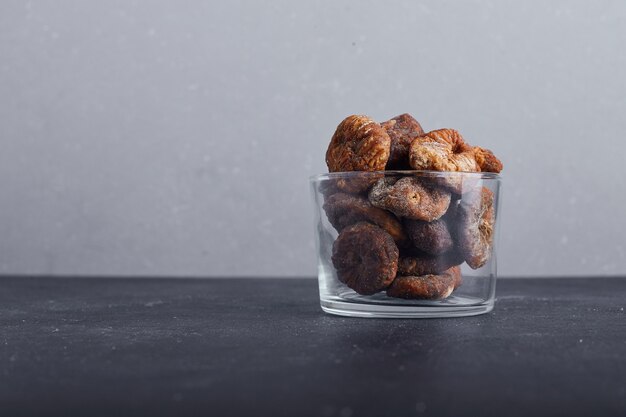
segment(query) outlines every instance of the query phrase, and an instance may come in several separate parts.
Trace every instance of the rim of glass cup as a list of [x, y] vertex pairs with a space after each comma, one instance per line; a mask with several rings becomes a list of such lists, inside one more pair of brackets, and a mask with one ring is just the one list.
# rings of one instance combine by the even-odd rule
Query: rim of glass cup
[[478, 179], [487, 179], [498, 180], [502, 178], [498, 173], [488, 172], [451, 171], [414, 170], [386, 170], [384, 171], [350, 171], [326, 173], [316, 174], [309, 177], [309, 181], [316, 181], [326, 179], [353, 177], [357, 176], [361, 177], [370, 175], [380, 177], [380, 175], [391, 175], [395, 174], [400, 175], [413, 175], [418, 174], [430, 177], [470, 177]]

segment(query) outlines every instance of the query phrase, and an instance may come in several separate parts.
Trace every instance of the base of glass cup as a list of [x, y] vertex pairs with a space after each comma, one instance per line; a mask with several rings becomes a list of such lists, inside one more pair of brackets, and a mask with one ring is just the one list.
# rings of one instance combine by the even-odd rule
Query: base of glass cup
[[347, 300], [337, 297], [321, 297], [320, 301], [322, 310], [328, 313], [341, 316], [371, 318], [444, 318], [473, 316], [487, 313], [493, 310], [494, 306], [493, 300], [472, 299], [472, 297], [457, 297], [451, 296], [448, 304], [434, 301], [425, 301], [419, 304], [405, 304], [395, 305]]

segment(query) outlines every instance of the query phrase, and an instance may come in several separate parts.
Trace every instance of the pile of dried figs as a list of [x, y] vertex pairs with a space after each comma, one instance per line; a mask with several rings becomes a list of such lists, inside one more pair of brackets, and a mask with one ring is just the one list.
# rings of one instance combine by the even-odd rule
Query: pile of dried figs
[[481, 185], [480, 176], [466, 175], [462, 173], [501, 172], [502, 164], [490, 150], [469, 145], [455, 129], [440, 129], [426, 133], [412, 116], [403, 114], [380, 124], [364, 115], [352, 115], [343, 120], [336, 129], [326, 153], [326, 162], [330, 172], [355, 172], [349, 175], [331, 176], [320, 188], [324, 198], [323, 208], [330, 223], [339, 233], [332, 247], [332, 262], [339, 280], [359, 294], [370, 295], [383, 291], [390, 297], [434, 300], [447, 298], [462, 282], [460, 265], [465, 261], [473, 270], [482, 267], [490, 259], [494, 235], [495, 212], [493, 191]]

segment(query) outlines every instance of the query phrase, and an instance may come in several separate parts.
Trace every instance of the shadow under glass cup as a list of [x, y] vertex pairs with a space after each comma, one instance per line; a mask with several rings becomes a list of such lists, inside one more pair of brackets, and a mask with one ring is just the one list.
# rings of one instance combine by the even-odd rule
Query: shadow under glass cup
[[[313, 201], [320, 299], [322, 309], [326, 312], [346, 316], [400, 318], [455, 317], [483, 314], [493, 310], [497, 275], [496, 260], [500, 175], [492, 173], [439, 172], [435, 171], [379, 171], [375, 172], [347, 172], [319, 174], [310, 178]], [[389, 235], [384, 241], [390, 255], [382, 260], [376, 257], [381, 241], [356, 234], [362, 221], [373, 225], [364, 227], [376, 236]], [[336, 244], [341, 232], [346, 236], [352, 232], [352, 243]], [[438, 212], [426, 210], [426, 219], [420, 209], [436, 203]], [[408, 282], [419, 283], [405, 291], [397, 291]], [[375, 282], [375, 289], [363, 283], [366, 279]], [[449, 275], [457, 277], [451, 281]]]

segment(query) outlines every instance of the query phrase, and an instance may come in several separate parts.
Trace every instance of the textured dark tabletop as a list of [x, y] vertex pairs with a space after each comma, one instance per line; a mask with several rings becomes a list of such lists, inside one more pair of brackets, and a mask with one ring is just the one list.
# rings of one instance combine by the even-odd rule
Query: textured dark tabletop
[[325, 315], [318, 306], [317, 282], [312, 279], [165, 279], [0, 277], [0, 416], [38, 415], [255, 416], [517, 416], [556, 415], [571, 416], [626, 415], [626, 279], [501, 279], [498, 284], [496, 309], [490, 314], [468, 318], [413, 320], [383, 319], [355, 319]]

